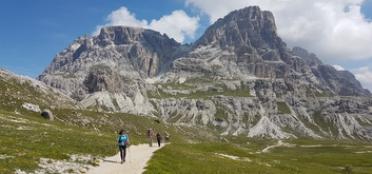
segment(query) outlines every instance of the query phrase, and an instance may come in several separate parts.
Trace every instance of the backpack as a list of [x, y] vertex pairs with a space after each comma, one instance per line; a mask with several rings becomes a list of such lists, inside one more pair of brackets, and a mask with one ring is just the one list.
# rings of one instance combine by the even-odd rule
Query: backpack
[[120, 135], [118, 139], [118, 143], [120, 146], [124, 146], [127, 145], [128, 139], [128, 135], [124, 134], [125, 135]]

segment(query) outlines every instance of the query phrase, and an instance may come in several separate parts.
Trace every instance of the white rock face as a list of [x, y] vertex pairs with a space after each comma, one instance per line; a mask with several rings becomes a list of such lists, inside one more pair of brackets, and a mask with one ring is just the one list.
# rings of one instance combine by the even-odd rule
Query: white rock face
[[115, 93], [113, 94], [106, 91], [107, 92], [97, 92], [89, 95], [80, 102], [81, 103], [83, 107], [87, 108], [92, 107], [101, 111], [104, 111], [119, 112], [137, 114], [151, 115], [155, 111], [153, 107], [149, 102], [147, 98], [146, 98], [140, 93], [136, 93], [136, 95], [133, 99], [128, 96], [124, 93]]
[[250, 130], [248, 134], [248, 137], [269, 137], [281, 139], [292, 137], [296, 137], [282, 131], [281, 130], [279, 127], [272, 122], [266, 117], [262, 117], [260, 121], [253, 127]]
[[26, 103], [22, 104], [22, 107], [27, 110], [34, 112], [40, 113], [41, 111], [39, 105], [37, 105], [29, 103]]
[[151, 100], [156, 104], [156, 108], [159, 108], [159, 115], [162, 119], [167, 120], [170, 122], [175, 122], [181, 124], [185, 124], [194, 125], [201, 124], [206, 125], [209, 123], [214, 121], [214, 115], [216, 112], [215, 106], [212, 101], [204, 100], [187, 99], [183, 100], [175, 99], [170, 98], [165, 100]]

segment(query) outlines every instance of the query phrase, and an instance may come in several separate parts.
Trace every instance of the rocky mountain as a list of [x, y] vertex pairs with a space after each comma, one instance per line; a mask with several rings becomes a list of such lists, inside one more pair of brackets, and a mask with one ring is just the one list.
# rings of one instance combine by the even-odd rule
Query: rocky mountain
[[317, 56], [300, 47], [289, 48], [278, 35], [273, 14], [267, 11], [261, 11], [259, 7], [249, 7], [232, 12], [209, 27], [203, 36], [192, 45], [183, 45], [157, 32], [144, 29], [118, 26], [103, 28], [98, 36], [78, 38], [66, 49], [57, 55], [49, 67], [39, 76], [40, 80], [70, 96], [89, 109], [96, 108], [111, 112], [127, 112], [135, 114], [156, 116], [168, 122], [192, 126], [209, 126], [219, 130], [221, 134], [242, 135], [253, 137], [270, 137], [275, 138], [308, 137], [318, 138], [323, 137], [372, 139], [372, 100], [370, 92], [364, 89], [351, 73], [346, 71], [338, 71], [331, 66], [323, 64]]
[[61, 90], [73, 98], [81, 102], [84, 107], [96, 107], [96, 105], [105, 110], [111, 110], [121, 112], [141, 113], [148, 114], [154, 109], [145, 96], [146, 90], [144, 90], [146, 85], [144, 81], [145, 78], [153, 77], [166, 70], [174, 59], [180, 54], [185, 46], [183, 46], [172, 39], [155, 31], [138, 28], [120, 27], [108, 27], [102, 29], [99, 35], [94, 37], [80, 37], [66, 49], [57, 55], [51, 64], [39, 78], [48, 85]]

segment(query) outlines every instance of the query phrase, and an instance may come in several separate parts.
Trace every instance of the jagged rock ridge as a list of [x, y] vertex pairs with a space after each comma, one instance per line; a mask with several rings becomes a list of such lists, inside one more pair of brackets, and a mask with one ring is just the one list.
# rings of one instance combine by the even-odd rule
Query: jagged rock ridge
[[182, 45], [164, 35], [150, 30], [117, 26], [104, 28], [98, 36], [79, 38], [68, 48], [56, 56], [52, 63], [38, 79], [53, 87], [60, 89], [88, 108], [97, 107], [106, 111], [131, 113], [157, 116], [166, 121], [180, 124], [213, 126], [223, 134], [244, 135], [252, 137], [265, 136], [276, 138], [283, 138], [307, 136], [317, 138], [322, 137], [355, 138], [372, 139], [370, 126], [372, 119], [372, 101], [370, 92], [364, 89], [351, 73], [344, 71], [337, 71], [331, 66], [323, 64], [317, 56], [299, 47], [289, 49], [277, 34], [274, 16], [271, 12], [261, 11], [259, 7], [249, 7], [232, 12], [209, 27], [203, 36], [192, 45]]

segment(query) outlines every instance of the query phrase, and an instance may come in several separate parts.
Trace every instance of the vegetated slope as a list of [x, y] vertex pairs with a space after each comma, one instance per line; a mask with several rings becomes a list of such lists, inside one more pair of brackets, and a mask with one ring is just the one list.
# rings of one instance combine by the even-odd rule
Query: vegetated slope
[[273, 140], [257, 139], [251, 139], [244, 137], [227, 137], [225, 141], [215, 142], [205, 142], [189, 144], [177, 143], [179, 144], [171, 144], [156, 152], [149, 165], [145, 174], [156, 174], [171, 173], [186, 174], [190, 173], [199, 174], [212, 174], [216, 173], [227, 174], [257, 173], [270, 174], [294, 174], [298, 173], [305, 174], [312, 174], [316, 173], [329, 174], [349, 173], [362, 174], [372, 173], [372, 168], [369, 164], [371, 157], [371, 147], [369, 143], [364, 143], [360, 141], [343, 141], [321, 140], [297, 140], [285, 142], [286, 146], [280, 146], [273, 148], [269, 151], [263, 152], [266, 147], [276, 144]]
[[[17, 113], [0, 110], [0, 173], [13, 173], [17, 170], [28, 172], [32, 172], [36, 170], [41, 171], [55, 173], [77, 173], [85, 171], [89, 167], [93, 165], [97, 165], [97, 159], [106, 156], [111, 156], [117, 153], [116, 139], [118, 130], [125, 129], [129, 134], [132, 144], [147, 143], [146, 129], [152, 128], [163, 135], [168, 134], [171, 136], [171, 141], [182, 141], [186, 137], [192, 137], [196, 141], [199, 139], [214, 139], [215, 135], [209, 131], [201, 129], [198, 130], [167, 125], [155, 118], [147, 117], [142, 117], [126, 114], [115, 114], [91, 112], [82, 110], [62, 109], [52, 110], [57, 118], [55, 121], [48, 121], [41, 117], [39, 113], [27, 112]], [[203, 132], [209, 136], [201, 136]], [[61, 161], [54, 164], [55, 160]]]
[[232, 12], [209, 27], [203, 36], [191, 45], [182, 45], [164, 35], [154, 31], [144, 29], [118, 26], [103, 28], [98, 36], [79, 38], [66, 49], [57, 55], [51, 64], [38, 79], [49, 85], [62, 90], [66, 94], [79, 101], [82, 106], [89, 109], [96, 109], [113, 112], [126, 112], [134, 114], [156, 116], [168, 122], [184, 125], [213, 127], [224, 135], [242, 135], [250, 137], [293, 138], [299, 137], [353, 139], [371, 139], [372, 101], [370, 92], [362, 87], [349, 71], [338, 71], [331, 66], [325, 64], [315, 55], [301, 48], [288, 48], [284, 42], [278, 35], [273, 14], [267, 11], [261, 11], [259, 7], [248, 7]]
[[27, 106], [32, 107], [31, 109], [35, 110], [39, 109], [56, 108], [72, 108], [74, 105], [74, 101], [64, 94], [55, 89], [48, 86], [41, 82], [31, 78], [24, 76], [20, 76], [12, 73], [5, 70], [0, 70], [0, 109], [2, 110], [20, 112], [23, 110], [27, 110]]

